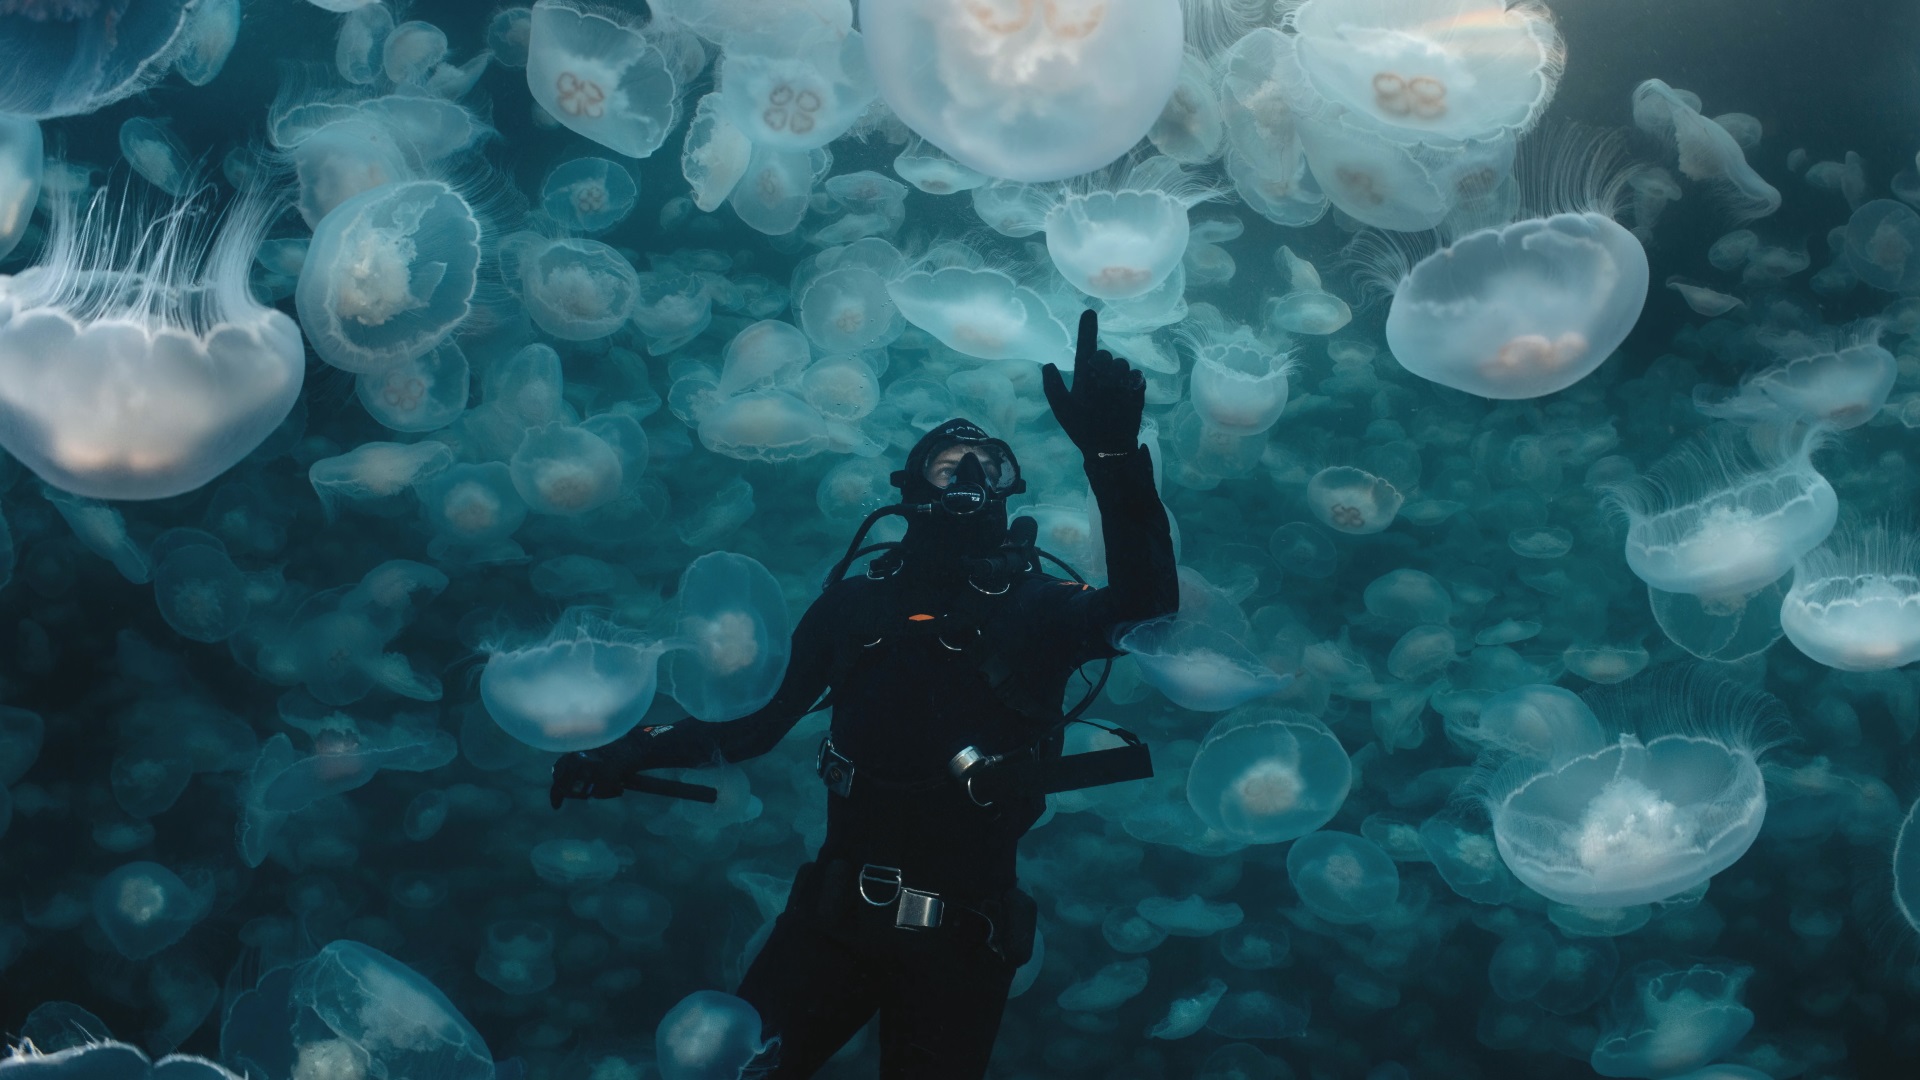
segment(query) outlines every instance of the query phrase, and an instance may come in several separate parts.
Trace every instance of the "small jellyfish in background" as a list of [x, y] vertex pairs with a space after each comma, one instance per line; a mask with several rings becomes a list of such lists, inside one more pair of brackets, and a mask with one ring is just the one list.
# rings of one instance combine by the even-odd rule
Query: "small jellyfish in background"
[[702, 97], [696, 106], [682, 148], [682, 173], [691, 190], [691, 199], [699, 210], [710, 213], [724, 203], [746, 172], [754, 152], [754, 145], [727, 120], [721, 110], [719, 96], [711, 93]]
[[1449, 733], [1462, 737], [1480, 747], [1543, 760], [1558, 760], [1573, 754], [1585, 753], [1603, 748], [1609, 741], [1593, 711], [1579, 696], [1563, 688], [1545, 684], [1527, 684], [1496, 694], [1482, 703], [1477, 720], [1468, 728], [1449, 725]]
[[1725, 128], [1699, 113], [1699, 97], [1655, 79], [1645, 80], [1634, 91], [1632, 104], [1636, 126], [1675, 147], [1679, 170], [1685, 178], [1708, 185], [1726, 212], [1739, 222], [1772, 215], [1781, 205], [1781, 193], [1751, 168], [1738, 142]]
[[[156, 543], [156, 566], [153, 578], [155, 598], [163, 618], [177, 632], [191, 640], [207, 643], [222, 641], [237, 633], [249, 615], [246, 577], [235, 566], [220, 541], [208, 534], [199, 534], [161, 556]], [[195, 530], [171, 530], [168, 536]]]
[[1226, 137], [1226, 171], [1237, 192], [1251, 209], [1277, 224], [1303, 228], [1318, 221], [1331, 205], [1307, 166], [1291, 95], [1294, 81], [1289, 63], [1295, 40], [1271, 27], [1256, 27], [1215, 58], [1215, 66], [1222, 72], [1220, 101]]
[[777, 23], [731, 35], [718, 65], [718, 104], [733, 127], [758, 146], [787, 151], [805, 151], [821, 148], [846, 133], [865, 112], [878, 93], [864, 40], [860, 32], [789, 34]]
[[1911, 928], [1920, 934], [1920, 823], [1920, 800], [1916, 800], [1907, 812], [1898, 829], [1892, 855], [1891, 871], [1893, 899], [1902, 918]]
[[429, 75], [448, 55], [448, 40], [444, 31], [430, 23], [415, 20], [399, 24], [387, 35], [381, 46], [381, 69], [387, 80], [397, 85], [425, 83]]
[[792, 296], [799, 324], [809, 340], [826, 355], [855, 353], [888, 346], [904, 331], [906, 324], [889, 293], [889, 282], [901, 274], [905, 259], [892, 245], [878, 238], [865, 238], [841, 247], [829, 248], [795, 269]]
[[1672, 1078], [1712, 1063], [1732, 1050], [1753, 1026], [1755, 1017], [1741, 1000], [1752, 969], [1743, 966], [1699, 964], [1679, 968], [1661, 961], [1648, 961], [1621, 978], [1612, 1010], [1612, 1026], [1601, 1034], [1592, 1051], [1589, 1064], [1601, 1077]]
[[1777, 580], [1830, 533], [1838, 516], [1838, 499], [1830, 483], [1813, 468], [1810, 456], [1825, 443], [1824, 429], [1803, 426], [1796, 434], [1754, 429], [1761, 446], [1723, 428], [1658, 460], [1642, 477], [1606, 486], [1607, 501], [1629, 519], [1624, 553], [1630, 569], [1653, 589], [1702, 597], [1743, 597]]
[[557, 752], [593, 749], [621, 737], [641, 721], [654, 697], [660, 646], [610, 622], [594, 609], [574, 608], [565, 612], [544, 640], [521, 647], [493, 646], [480, 678], [480, 697], [489, 715], [502, 729], [535, 749]]
[[1361, 923], [1385, 913], [1398, 900], [1400, 883], [1398, 870], [1392, 859], [1374, 843], [1358, 835], [1332, 831], [1317, 831], [1295, 840], [1286, 858], [1286, 872], [1303, 905], [1317, 916], [1337, 924]]
[[1278, 297], [1271, 297], [1263, 306], [1263, 313], [1269, 325], [1284, 332], [1320, 336], [1333, 334], [1351, 321], [1352, 313], [1346, 302], [1325, 290], [1318, 269], [1284, 245], [1276, 255], [1276, 261], [1288, 274], [1292, 290]]
[[1709, 317], [1716, 317], [1743, 306], [1745, 302], [1736, 297], [1705, 287], [1684, 282], [1676, 278], [1669, 278], [1667, 287], [1679, 293], [1687, 306], [1697, 314]]
[[1585, 700], [1605, 728], [1621, 732], [1612, 743], [1548, 760], [1525, 753], [1500, 765], [1486, 764], [1475, 786], [1491, 818], [1499, 855], [1517, 879], [1549, 899], [1578, 908], [1605, 908], [1659, 902], [1701, 886], [1746, 854], [1764, 822], [1767, 799], [1759, 761], [1785, 711], [1776, 698], [1699, 671], [1673, 669], [1590, 691]]
[[625, 469], [617, 450], [592, 430], [555, 421], [529, 431], [508, 464], [514, 486], [531, 512], [561, 516], [577, 516], [602, 507], [620, 495]]
[[1808, 423], [1844, 431], [1866, 424], [1882, 410], [1898, 376], [1898, 365], [1892, 353], [1877, 343], [1882, 326], [1871, 320], [1856, 329], [1854, 340], [1838, 346], [1831, 340], [1795, 334], [1777, 340], [1761, 339], [1761, 344], [1779, 358], [1775, 364], [1743, 378], [1739, 390], [1730, 394], [1707, 387], [1695, 388], [1694, 403], [1706, 415], [1745, 424]]
[[529, 316], [540, 329], [565, 341], [592, 341], [609, 336], [624, 324], [638, 300], [638, 276], [632, 265], [614, 249], [595, 240], [568, 238], [539, 243], [519, 254], [519, 283]]
[[1271, 844], [1296, 839], [1326, 825], [1344, 804], [1352, 779], [1352, 763], [1336, 737], [1317, 719], [1295, 711], [1254, 707], [1225, 716], [1206, 734], [1189, 770], [1186, 787], [1188, 801], [1201, 820], [1233, 841], [1246, 844]]
[[795, 394], [782, 390], [756, 390], [733, 395], [716, 404], [699, 419], [697, 433], [702, 445], [713, 452], [738, 459], [777, 462], [809, 457], [827, 450], [830, 436], [827, 424], [819, 411]]
[[350, 11], [340, 22], [336, 37], [335, 66], [341, 78], [356, 86], [372, 85], [382, 74], [382, 45], [395, 26], [392, 11], [383, 3], [373, 3]]
[[131, 117], [123, 123], [119, 132], [119, 143], [122, 155], [135, 172], [161, 190], [176, 198], [185, 195], [194, 182], [193, 172], [188, 163], [189, 155], [178, 137], [166, 123], [143, 117]]
[[359, 941], [336, 939], [296, 969], [290, 996], [298, 1037], [296, 1074], [309, 1077], [354, 1075], [433, 1078], [437, 1080], [492, 1080], [496, 1066], [481, 1036], [433, 982], [394, 958]]
[[663, 1080], [735, 1080], [747, 1074], [747, 1066], [761, 1055], [777, 1051], [779, 1039], [762, 1040], [762, 1019], [750, 1003], [719, 991], [703, 990], [689, 994], [664, 1015], [655, 1032], [656, 1063]]
[[631, 317], [633, 323], [647, 339], [648, 355], [665, 355], [683, 346], [708, 328], [712, 322], [713, 294], [708, 283], [676, 267], [664, 267], [657, 270], [638, 273], [636, 301]]
[[1861, 281], [1875, 288], [1897, 293], [1909, 293], [1920, 287], [1920, 215], [1904, 203], [1888, 200], [1874, 200], [1861, 206], [1851, 215], [1845, 230], [1845, 254], [1847, 262]]
[[17, 0], [0, 6], [0, 66], [8, 75], [0, 84], [0, 113], [44, 120], [92, 113], [148, 88], [165, 76], [190, 33], [198, 3], [193, 0]]
[[155, 862], [130, 862], [102, 878], [93, 891], [93, 910], [99, 926], [117, 951], [131, 961], [148, 958], [180, 940], [206, 913], [209, 898], [197, 894], [176, 873]]
[[[862, 0], [858, 10], [873, 72], [886, 103], [910, 129], [963, 164], [989, 176], [1028, 182], [1054, 181], [1092, 171], [1113, 162], [1146, 135], [1160, 117], [1178, 85], [1184, 57], [1183, 17], [1178, 0], [1139, 0], [1124, 5], [1091, 0], [1039, 0], [1035, 2], [924, 5]], [[1113, 72], [1128, 73], [1116, 83]]]
[[39, 200], [45, 165], [44, 138], [39, 124], [32, 120], [0, 114], [0, 260], [4, 260], [13, 250], [30, 225], [32, 214]]
[[244, 191], [212, 226], [198, 192], [156, 213], [137, 199], [129, 203], [102, 189], [82, 208], [65, 195], [54, 200], [47, 244], [35, 267], [0, 279], [0, 445], [52, 486], [89, 498], [156, 499], [194, 490], [226, 471], [259, 446], [292, 410], [303, 384], [305, 361], [300, 329], [290, 317], [257, 303], [248, 287], [249, 268], [278, 208], [257, 186]]
[[1349, 535], [1367, 535], [1383, 531], [1392, 523], [1406, 499], [1389, 481], [1360, 469], [1347, 466], [1332, 466], [1319, 471], [1309, 480], [1306, 493], [1309, 506], [1318, 520], [1328, 527]]
[[320, 357], [333, 366], [356, 374], [381, 371], [428, 354], [471, 314], [481, 258], [481, 227], [470, 204], [449, 186], [439, 181], [415, 181], [375, 187], [340, 204], [319, 223], [303, 264], [295, 296], [302, 323]]
[[1288, 403], [1291, 375], [1298, 368], [1291, 352], [1269, 346], [1246, 328], [1221, 321], [1196, 317], [1181, 325], [1176, 332], [1194, 361], [1189, 378], [1190, 400], [1202, 423], [1212, 431], [1239, 437], [1263, 434], [1278, 422]]
[[470, 392], [471, 370], [465, 354], [453, 340], [446, 340], [420, 356], [377, 371], [362, 373], [355, 380], [355, 395], [374, 420], [392, 431], [412, 433], [434, 432], [455, 421], [466, 408]]
[[[1000, 271], [963, 263], [911, 270], [889, 285], [889, 294], [906, 320], [962, 354], [990, 360], [1023, 359], [1039, 363], [1054, 362], [1070, 368], [1073, 350], [1066, 326], [1050, 312], [1041, 296]], [[941, 249], [942, 256], [954, 257], [952, 248]]]
[[190, 85], [203, 86], [214, 80], [223, 68], [237, 41], [242, 21], [242, 0], [200, 0], [191, 13], [182, 35], [181, 50], [174, 60], [174, 68]]
[[629, 157], [646, 158], [659, 148], [678, 121], [681, 92], [690, 75], [679, 63], [681, 48], [674, 32], [628, 25], [595, 8], [565, 0], [541, 0], [532, 7], [528, 38], [527, 82], [536, 103], [571, 131]]
[[934, 195], [947, 195], [975, 189], [987, 183], [988, 177], [957, 162], [918, 136], [914, 136], [895, 159], [893, 165], [896, 173], [919, 190]]
[[412, 508], [398, 498], [453, 464], [454, 454], [446, 445], [431, 441], [409, 444], [371, 441], [338, 456], [319, 459], [309, 467], [308, 476], [328, 521], [333, 521], [344, 504], [364, 513], [387, 516], [405, 513]]
[[739, 180], [731, 189], [727, 201], [744, 224], [768, 236], [785, 236], [797, 229], [810, 207], [814, 187], [825, 177], [831, 166], [831, 153], [824, 148], [807, 151], [790, 151], [755, 145]]
[[789, 614], [778, 582], [763, 565], [748, 556], [716, 551], [696, 559], [682, 574], [677, 594], [679, 617], [672, 650], [665, 663], [665, 691], [696, 719], [707, 721], [730, 720], [754, 711], [771, 700], [784, 675], [789, 657]]
[[527, 518], [528, 506], [516, 491], [508, 465], [497, 461], [478, 464], [457, 464], [429, 477], [415, 489], [425, 518], [436, 534], [427, 549], [434, 559], [478, 563], [525, 559], [525, 551], [509, 538]]
[[1805, 555], [1794, 566], [1793, 583], [1780, 609], [1780, 625], [1789, 641], [1810, 659], [1842, 671], [1877, 671], [1901, 667], [1920, 659], [1920, 538], [1881, 525], [1837, 534]]
[[557, 976], [553, 958], [554, 938], [552, 930], [544, 924], [528, 920], [507, 919], [490, 924], [486, 932], [486, 945], [475, 965], [475, 974], [504, 993], [511, 995], [537, 994], [552, 986]]
[[510, 7], [499, 10], [488, 23], [486, 34], [487, 47], [498, 63], [511, 68], [523, 68], [527, 66], [531, 31], [531, 9], [527, 7]]
[[1051, 262], [1070, 285], [1091, 296], [1111, 300], [1136, 298], [1160, 286], [1179, 264], [1187, 248], [1190, 231], [1187, 210], [1219, 194], [1169, 158], [1160, 156], [1146, 159], [1121, 172], [1085, 178], [1065, 186], [1046, 213], [1043, 224]]
[[565, 229], [592, 234], [606, 231], [625, 219], [636, 203], [639, 189], [631, 174], [616, 162], [596, 157], [584, 157], [563, 163], [549, 174], [542, 189], [542, 207], [551, 218]]

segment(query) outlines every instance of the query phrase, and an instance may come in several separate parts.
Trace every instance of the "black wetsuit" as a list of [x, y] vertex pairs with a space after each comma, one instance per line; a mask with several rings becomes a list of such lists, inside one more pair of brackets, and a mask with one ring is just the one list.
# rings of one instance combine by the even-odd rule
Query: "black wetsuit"
[[[1032, 901], [1014, 888], [1016, 844], [1044, 811], [1044, 797], [1009, 798], [983, 809], [945, 769], [950, 757], [969, 745], [991, 754], [1020, 752], [1057, 724], [1068, 683], [1080, 665], [1115, 654], [1112, 638], [1125, 625], [1176, 611], [1178, 588], [1168, 518], [1153, 486], [1149, 456], [1141, 450], [1088, 458], [1086, 471], [1101, 513], [1109, 583], [1098, 590], [1036, 572], [1015, 573], [998, 596], [977, 588], [963, 559], [917, 559], [910, 549], [890, 577], [856, 576], [832, 585], [811, 605], [794, 630], [790, 665], [772, 702], [746, 717], [718, 724], [688, 720], [631, 734], [607, 750], [630, 755], [642, 768], [687, 767], [749, 758], [769, 751], [831, 687], [831, 747], [854, 766], [845, 794], [828, 793], [828, 828], [816, 860], [802, 868], [785, 911], [736, 992], [760, 1011], [766, 1035], [781, 1038], [776, 1077], [808, 1077], [878, 1011], [883, 1076], [977, 1077], [985, 1073], [1013, 972], [1032, 949]], [[926, 932], [892, 925], [893, 909], [862, 901], [859, 877], [862, 867], [897, 868], [900, 885], [939, 894], [947, 909], [940, 928]], [[869, 872], [866, 896], [884, 903], [895, 895], [885, 870]], [[1058, 754], [1057, 730], [1039, 752]]]

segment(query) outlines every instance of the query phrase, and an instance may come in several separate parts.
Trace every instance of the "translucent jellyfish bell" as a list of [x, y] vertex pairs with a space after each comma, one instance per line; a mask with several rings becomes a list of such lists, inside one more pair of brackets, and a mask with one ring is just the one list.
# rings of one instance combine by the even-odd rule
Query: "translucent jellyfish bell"
[[1280, 843], [1306, 835], [1330, 822], [1345, 800], [1353, 777], [1350, 759], [1333, 734], [1317, 719], [1289, 710], [1254, 710], [1225, 716], [1204, 738], [1186, 780], [1188, 802], [1204, 823], [1235, 841], [1250, 844]]
[[1811, 456], [1825, 438], [1821, 428], [1803, 428], [1796, 434], [1768, 435], [1757, 449], [1737, 435], [1722, 431], [1704, 441], [1688, 444], [1654, 464], [1643, 478], [1607, 487], [1608, 500], [1628, 516], [1626, 558], [1629, 568], [1653, 589], [1705, 597], [1739, 597], [1776, 581], [1831, 532], [1839, 511], [1833, 487], [1812, 467]]
[[34, 268], [0, 279], [0, 445], [51, 485], [78, 495], [107, 499], [159, 499], [200, 487], [250, 454], [290, 413], [302, 387], [305, 363], [300, 331], [292, 319], [255, 301], [248, 287], [249, 268], [275, 214], [274, 201], [257, 188], [242, 193], [207, 235], [206, 214], [197, 193], [154, 216], [143, 204], [98, 191], [83, 210], [66, 197], [55, 200], [47, 245]]
[[1337, 924], [1353, 924], [1367, 921], [1386, 912], [1398, 900], [1400, 883], [1398, 869], [1387, 853], [1365, 838], [1348, 833], [1319, 830], [1297, 839], [1289, 850], [1286, 861], [1287, 874], [1305, 907], [1322, 918]]
[[656, 687], [656, 664], [662, 649], [611, 623], [589, 609], [575, 608], [565, 613], [544, 641], [523, 648], [492, 651], [480, 678], [480, 695], [487, 712], [503, 730], [535, 749], [553, 752], [593, 749], [619, 738], [638, 724], [652, 702]]
[[1779, 703], [1768, 695], [1699, 673], [1651, 676], [1591, 691], [1586, 700], [1602, 723], [1616, 731], [1629, 724], [1639, 730], [1600, 748], [1552, 762], [1528, 756], [1515, 758], [1482, 779], [1481, 788], [1502, 860], [1520, 881], [1550, 899], [1583, 909], [1659, 902], [1697, 887], [1738, 860], [1757, 837], [1766, 812], [1766, 793], [1758, 759], [1767, 747], [1767, 731], [1784, 716]]
[[823, 252], [795, 271], [792, 295], [799, 322], [813, 344], [827, 354], [857, 353], [890, 345], [906, 327], [889, 293], [888, 283], [900, 274], [904, 261], [899, 252], [884, 240], [869, 238]]
[[1873, 200], [1861, 206], [1853, 213], [1846, 227], [1846, 259], [1859, 279], [1872, 287], [1896, 293], [1909, 293], [1920, 287], [1920, 215], [1903, 203], [1887, 200]]
[[613, 248], [594, 240], [570, 238], [543, 243], [519, 255], [519, 280], [530, 318], [545, 332], [566, 341], [590, 341], [606, 337], [618, 330], [626, 321], [638, 300], [639, 280], [633, 266]]
[[950, 266], [937, 269], [911, 271], [889, 285], [889, 294], [907, 321], [935, 336], [945, 345], [967, 355], [989, 360], [1022, 359], [1037, 363], [1054, 362], [1070, 368], [1073, 350], [1067, 328], [1052, 314], [1039, 294], [1017, 283], [1005, 273], [991, 269]]
[[1200, 622], [1174, 617], [1143, 623], [1131, 628], [1116, 645], [1134, 658], [1143, 678], [1179, 707], [1202, 712], [1219, 712], [1279, 691], [1291, 683], [1293, 677], [1274, 672], [1246, 646], [1224, 631]]
[[1920, 544], [1913, 535], [1878, 527], [1832, 538], [1806, 554], [1795, 564], [1793, 582], [1780, 610], [1780, 626], [1789, 640], [1804, 654], [1818, 662], [1842, 671], [1873, 671], [1897, 668], [1920, 659]]
[[588, 513], [616, 499], [620, 493], [625, 471], [619, 456], [608, 442], [586, 428], [555, 421], [529, 431], [508, 464], [514, 487], [532, 512], [567, 517]]
[[[296, 1012], [295, 1029], [306, 1034], [307, 1046], [322, 1045], [313, 1035], [331, 1032], [337, 1039], [326, 1040], [337, 1060], [296, 1070], [304, 1075], [333, 1075], [356, 1072], [371, 1076], [433, 1078], [437, 1080], [491, 1080], [495, 1065], [482, 1037], [429, 979], [392, 957], [357, 941], [337, 938], [296, 969], [290, 999]], [[314, 1060], [302, 1048], [302, 1062]]]
[[1497, 400], [1526, 399], [1557, 392], [1579, 381], [1601, 364], [1634, 328], [1646, 299], [1649, 276], [1648, 261], [1638, 238], [1598, 212], [1554, 215], [1474, 232], [1420, 260], [1396, 288], [1386, 323], [1387, 343], [1397, 361], [1410, 372], [1439, 384]]
[[626, 156], [645, 159], [658, 149], [677, 122], [681, 81], [674, 64], [650, 36], [597, 10], [568, 0], [541, 0], [533, 6], [528, 39], [527, 82], [536, 102], [568, 129]]
[[0, 8], [0, 64], [8, 74], [0, 88], [0, 114], [43, 119], [89, 114], [146, 89], [165, 76], [188, 33], [197, 4], [190, 0], [119, 0], [109, 3], [48, 0], [44, 2], [11, 3]]
[[755, 144], [781, 150], [804, 151], [823, 147], [846, 132], [870, 106], [877, 92], [861, 33], [785, 36], [776, 28], [731, 36], [719, 67], [719, 103], [733, 127]]
[[[1678, 968], [1659, 961], [1648, 961], [1624, 980], [1613, 1010], [1613, 1023], [1594, 1044], [1589, 1062], [1594, 1071], [1604, 1077], [1703, 1077], [1697, 1070], [1728, 1054], [1754, 1025], [1754, 1014], [1740, 1002], [1752, 968], [1699, 964]], [[1738, 1080], [1739, 1072], [1724, 1079]], [[1705, 1080], [1714, 1080], [1710, 1069]]]
[[207, 898], [198, 895], [175, 873], [159, 863], [141, 861], [123, 865], [100, 880], [94, 891], [93, 906], [98, 924], [116, 950], [130, 960], [143, 960], [180, 940], [207, 911]]
[[448, 185], [439, 181], [415, 181], [376, 187], [343, 202], [319, 222], [303, 265], [295, 297], [301, 320], [321, 358], [336, 368], [359, 374], [382, 371], [428, 354], [471, 314], [481, 258], [481, 226], [471, 206]]
[[1320, 470], [1308, 481], [1307, 500], [1316, 518], [1327, 527], [1352, 535], [1367, 535], [1382, 531], [1390, 525], [1404, 503], [1404, 497], [1389, 481], [1360, 469], [1346, 466], [1335, 466]]
[[1179, 264], [1189, 240], [1188, 209], [1216, 193], [1181, 170], [1171, 158], [1159, 157], [1140, 162], [1123, 177], [1117, 176], [1086, 189], [1063, 192], [1044, 219], [1048, 251], [1054, 265], [1069, 284], [1089, 295], [1112, 301], [1140, 296], [1161, 285]]
[[1738, 392], [1718, 399], [1712, 391], [1695, 388], [1695, 406], [1707, 415], [1743, 423], [1811, 423], [1846, 431], [1871, 421], [1882, 409], [1898, 378], [1898, 365], [1893, 355], [1874, 340], [1879, 328], [1874, 325], [1868, 339], [1836, 347], [1832, 342], [1796, 337], [1780, 345], [1780, 362], [1744, 378]]
[[13, 250], [30, 225], [32, 213], [39, 200], [45, 161], [44, 141], [40, 125], [32, 120], [0, 115], [0, 260], [4, 260]]
[[716, 453], [745, 460], [784, 461], [813, 456], [827, 449], [829, 438], [828, 426], [820, 413], [803, 399], [785, 390], [759, 390], [741, 393], [725, 399], [700, 418], [697, 433], [703, 445]]
[[615, 162], [596, 157], [584, 157], [563, 163], [549, 174], [542, 189], [542, 205], [548, 215], [564, 228], [587, 233], [603, 232], [624, 220], [634, 207], [638, 194], [638, 187], [630, 173]]
[[656, 1031], [657, 1065], [663, 1080], [738, 1080], [756, 1057], [777, 1047], [778, 1039], [762, 1040], [762, 1019], [750, 1003], [719, 991], [703, 990], [689, 994], [664, 1015]]
[[675, 650], [666, 658], [666, 692], [695, 718], [708, 721], [730, 720], [754, 711], [771, 700], [785, 673], [789, 650], [789, 618], [785, 599], [775, 578], [755, 559], [728, 552], [715, 552], [697, 558], [683, 573], [677, 595], [680, 611]]
[[923, 5], [861, 0], [860, 23], [881, 94], [905, 125], [967, 166], [990, 176], [1032, 182], [1059, 180], [1106, 166], [1138, 142], [1160, 117], [1179, 80], [1183, 58], [1183, 18], [1178, 0], [1031, 0], [994, 0], [988, 3]]
[[1635, 125], [1675, 146], [1680, 172], [1689, 179], [1710, 185], [1726, 210], [1741, 222], [1773, 214], [1781, 205], [1781, 193], [1753, 170], [1736, 140], [1725, 128], [1700, 114], [1698, 97], [1674, 89], [1660, 79], [1647, 79], [1632, 94]]
[[1290, 352], [1271, 348], [1244, 328], [1215, 327], [1196, 321], [1185, 324], [1178, 330], [1194, 359], [1190, 380], [1190, 400], [1201, 421], [1212, 431], [1239, 436], [1260, 435], [1277, 423], [1289, 400], [1290, 377], [1297, 367]]

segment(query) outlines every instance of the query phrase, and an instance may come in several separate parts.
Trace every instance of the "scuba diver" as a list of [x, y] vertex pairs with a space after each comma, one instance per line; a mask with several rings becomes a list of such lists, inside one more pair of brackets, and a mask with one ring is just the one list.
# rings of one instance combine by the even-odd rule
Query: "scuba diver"
[[[965, 419], [950, 420], [922, 437], [892, 478], [902, 502], [871, 514], [793, 632], [790, 664], [772, 701], [739, 720], [643, 726], [602, 748], [563, 756], [554, 766], [551, 798], [610, 798], [630, 789], [685, 795], [690, 785], [637, 775], [645, 770], [741, 761], [770, 751], [805, 714], [831, 705], [831, 724], [816, 761], [828, 798], [827, 834], [814, 860], [800, 868], [783, 912], [736, 992], [760, 1012], [764, 1037], [780, 1039], [773, 1077], [809, 1077], [877, 1012], [883, 1077], [980, 1077], [986, 1070], [1014, 973], [1034, 949], [1035, 902], [1015, 885], [1015, 846], [1045, 810], [1044, 794], [1151, 776], [1145, 744], [1115, 728], [1124, 745], [1062, 757], [1064, 730], [1099, 691], [1097, 683], [1073, 709], [1062, 709], [1069, 681], [1083, 665], [1119, 655], [1112, 642], [1130, 625], [1176, 612], [1179, 596], [1169, 519], [1155, 488], [1149, 454], [1139, 440], [1145, 393], [1143, 375], [1097, 346], [1097, 316], [1090, 310], [1081, 318], [1071, 390], [1052, 363], [1043, 369], [1043, 390], [1058, 422], [1080, 451], [1100, 516], [1109, 581], [1102, 589], [1042, 573], [1031, 517], [1010, 524], [1005, 500], [1026, 490], [1013, 450]], [[882, 549], [863, 574], [845, 579], [869, 527], [888, 514], [906, 517], [905, 539]]]

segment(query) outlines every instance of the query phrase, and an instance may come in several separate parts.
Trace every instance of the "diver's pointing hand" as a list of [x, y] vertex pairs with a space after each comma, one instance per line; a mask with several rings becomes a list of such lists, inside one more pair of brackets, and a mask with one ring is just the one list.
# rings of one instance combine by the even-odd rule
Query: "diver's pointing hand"
[[1042, 367], [1043, 389], [1055, 418], [1084, 455], [1112, 457], [1127, 454], [1137, 447], [1145, 396], [1144, 377], [1123, 360], [1098, 347], [1098, 318], [1094, 310], [1086, 310], [1080, 319], [1075, 362], [1075, 378], [1070, 391], [1054, 363]]

